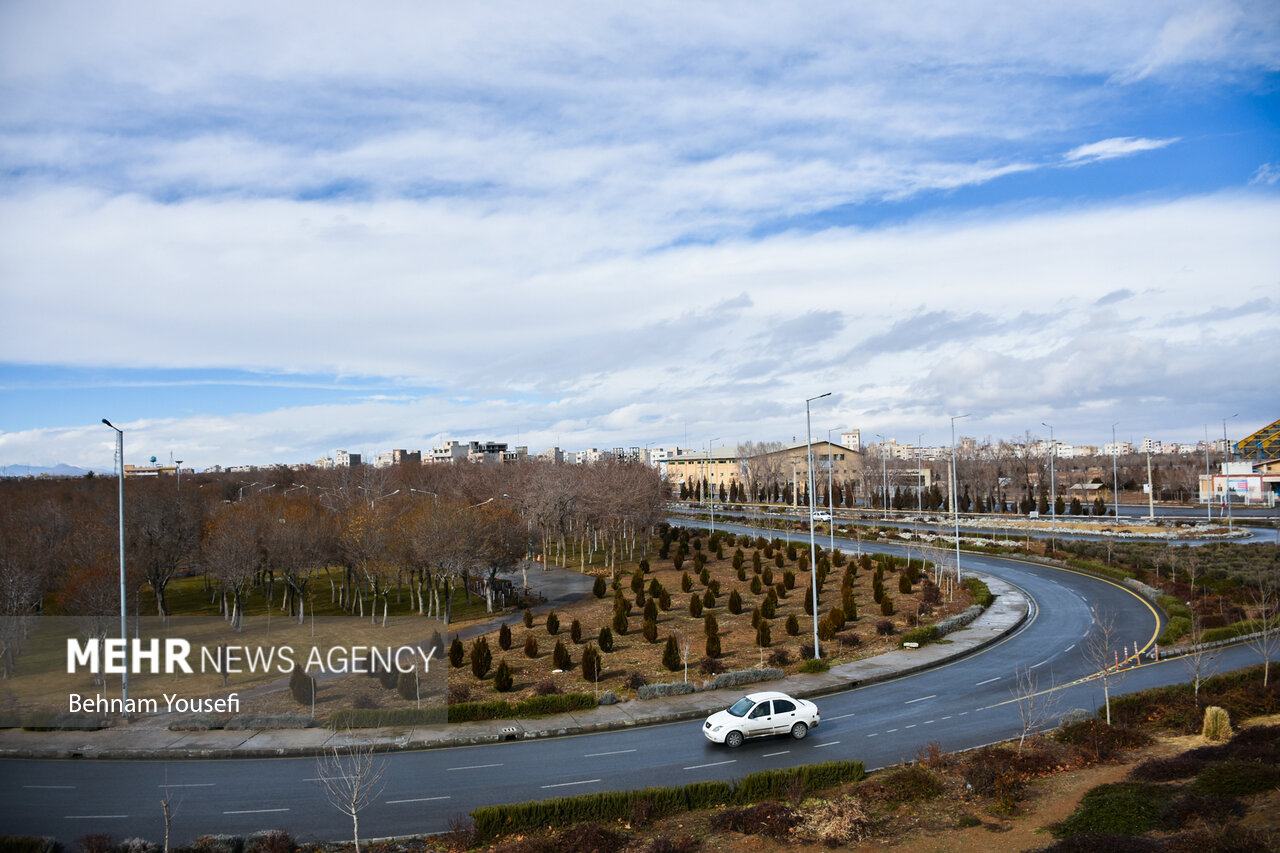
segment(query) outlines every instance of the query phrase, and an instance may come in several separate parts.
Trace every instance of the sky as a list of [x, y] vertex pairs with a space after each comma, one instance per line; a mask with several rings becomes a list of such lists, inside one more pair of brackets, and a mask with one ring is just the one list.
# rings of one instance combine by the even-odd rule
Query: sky
[[0, 3], [0, 463], [113, 468], [115, 437], [102, 418], [124, 429], [127, 464], [178, 458], [188, 467], [311, 462], [341, 449], [368, 454], [476, 439], [564, 449], [685, 446], [805, 438], [807, 398], [814, 435], [859, 428], [865, 439], [947, 444], [951, 432], [995, 441], [1030, 434], [1082, 445], [1151, 437], [1173, 442], [1246, 435], [1280, 416], [1280, 4], [1258, 1], [781, 3], [57, 2]]

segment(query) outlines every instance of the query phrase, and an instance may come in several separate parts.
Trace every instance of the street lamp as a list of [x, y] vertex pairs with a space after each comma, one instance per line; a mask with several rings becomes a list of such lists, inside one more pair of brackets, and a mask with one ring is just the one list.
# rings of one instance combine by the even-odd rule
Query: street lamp
[[1231, 446], [1227, 436], [1227, 432], [1226, 421], [1238, 417], [1238, 412], [1228, 417], [1223, 418], [1224, 452], [1225, 495], [1227, 506], [1227, 513], [1229, 528], [1229, 535], [1232, 531], [1232, 519], [1230, 466], [1232, 453]]
[[960, 549], [960, 537], [958, 523], [958, 490], [956, 484], [957, 475], [955, 433], [954, 424], [956, 420], [969, 417], [968, 413], [957, 416], [951, 416], [951, 501], [955, 539], [956, 577], [957, 585], [961, 580]]
[[1050, 429], [1051, 436], [1050, 441], [1050, 459], [1051, 469], [1050, 473], [1051, 497], [1050, 505], [1051, 523], [1051, 549], [1056, 550], [1056, 484], [1055, 469], [1054, 465], [1056, 453], [1056, 443], [1054, 439], [1054, 429], [1052, 425], [1042, 422], [1042, 424]]
[[122, 674], [122, 709], [127, 720], [128, 717], [128, 662], [127, 639], [127, 603], [125, 581], [125, 546], [123, 481], [124, 477], [123, 446], [123, 431], [112, 424], [104, 417], [101, 422], [117, 432], [118, 482], [119, 556], [120, 613], [120, 627], [123, 659]]
[[814, 510], [814, 476], [811, 431], [810, 403], [815, 400], [830, 396], [831, 391], [806, 399], [806, 426], [808, 453], [810, 550], [809, 554], [811, 578], [814, 654], [815, 659], [821, 659], [818, 632], [818, 614], [819, 610], [817, 580], [816, 544], [813, 514]]
[[177, 477], [177, 491], [181, 492], [180, 491], [181, 465], [183, 464], [183, 460], [174, 460], [175, 465], [175, 469]]

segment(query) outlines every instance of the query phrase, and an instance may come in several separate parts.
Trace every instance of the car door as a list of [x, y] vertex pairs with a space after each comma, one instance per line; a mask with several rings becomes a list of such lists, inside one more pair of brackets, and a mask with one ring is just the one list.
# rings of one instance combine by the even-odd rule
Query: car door
[[795, 722], [802, 721], [799, 710], [794, 702], [787, 700], [773, 700], [772, 716], [774, 733], [779, 734], [788, 733]]
[[758, 737], [772, 734], [774, 730], [773, 719], [771, 709], [771, 700], [766, 700], [756, 705], [748, 715], [745, 728], [745, 737]]

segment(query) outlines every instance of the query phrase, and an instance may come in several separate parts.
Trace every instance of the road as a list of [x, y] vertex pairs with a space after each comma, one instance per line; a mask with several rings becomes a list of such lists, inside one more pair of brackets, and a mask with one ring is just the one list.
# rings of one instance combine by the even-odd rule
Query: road
[[[1014, 672], [1028, 667], [1042, 688], [1073, 684], [1051, 693], [1058, 714], [1072, 708], [1095, 709], [1102, 701], [1098, 681], [1077, 682], [1092, 672], [1084, 652], [1093, 628], [1093, 607], [1114, 615], [1125, 645], [1149, 646], [1161, 629], [1159, 613], [1123, 587], [1088, 575], [1005, 559], [965, 554], [964, 569], [994, 574], [1024, 590], [1034, 604], [1029, 618], [1017, 632], [986, 650], [926, 673], [853, 689], [819, 699], [823, 723], [805, 740], [756, 741], [731, 751], [701, 737], [699, 721], [563, 738], [387, 755], [384, 789], [361, 816], [362, 835], [379, 837], [447, 831], [450, 817], [483, 805], [618, 789], [738, 777], [754, 771], [836, 759], [860, 759], [871, 769], [913, 758], [925, 745], [936, 742], [946, 751], [965, 749], [1018, 736], [1020, 728]], [[160, 801], [167, 790], [175, 800], [174, 841], [179, 844], [204, 833], [244, 833], [267, 828], [287, 828], [303, 840], [350, 837], [350, 821], [324, 801], [314, 759], [293, 758], [249, 761], [6, 761], [0, 764], [0, 830], [7, 834], [54, 835], [65, 841], [98, 832], [158, 839], [163, 835]], [[1188, 679], [1181, 661], [1139, 667], [1110, 682], [1115, 694]], [[1251, 649], [1235, 648], [1225, 652], [1217, 667], [1236, 668], [1258, 660]], [[894, 549], [878, 542], [875, 550]]]

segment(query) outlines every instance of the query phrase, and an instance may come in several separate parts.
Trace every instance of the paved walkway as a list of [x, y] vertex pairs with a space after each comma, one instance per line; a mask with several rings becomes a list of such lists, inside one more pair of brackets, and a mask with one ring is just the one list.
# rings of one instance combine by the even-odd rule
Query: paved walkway
[[[886, 680], [934, 667], [984, 648], [1013, 632], [1026, 618], [1030, 607], [1023, 594], [996, 577], [982, 576], [996, 599], [986, 612], [967, 627], [948, 635], [948, 643], [899, 650], [835, 667], [823, 674], [798, 674], [776, 681], [730, 690], [712, 690], [662, 699], [629, 701], [580, 712], [558, 714], [532, 720], [508, 720], [357, 730], [357, 739], [371, 740], [388, 749], [422, 749], [498, 742], [503, 740], [548, 737], [617, 729], [704, 717], [726, 706], [739, 693], [759, 689], [781, 690], [796, 696], [811, 697]], [[175, 732], [155, 726], [126, 726], [94, 732], [31, 732], [13, 729], [0, 731], [0, 757], [177, 759], [188, 758], [241, 758], [314, 754], [328, 746], [345, 742], [347, 733], [318, 728], [296, 730]], [[590, 591], [591, 578], [569, 570], [536, 570], [548, 601], [537, 610], [567, 603]], [[459, 634], [469, 637], [497, 627], [501, 619], [464, 628]], [[530, 585], [535, 586], [535, 572], [530, 570]]]

